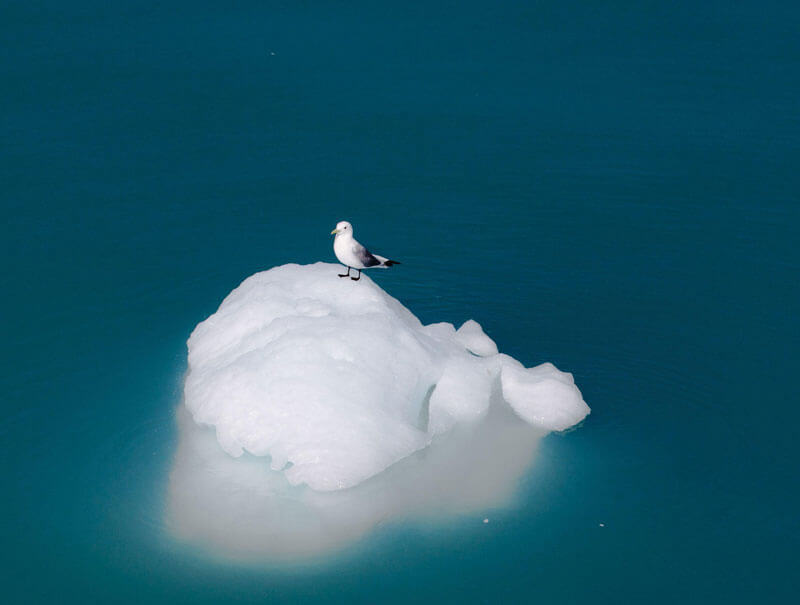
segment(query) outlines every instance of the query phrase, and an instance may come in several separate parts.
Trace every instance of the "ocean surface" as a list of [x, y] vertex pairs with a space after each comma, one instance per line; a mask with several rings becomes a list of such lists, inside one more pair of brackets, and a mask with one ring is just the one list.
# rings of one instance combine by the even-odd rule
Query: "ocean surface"
[[[800, 543], [797, 367], [800, 338], [797, 240], [800, 215], [800, 7], [792, 2], [303, 2], [10, 2], [0, 6], [0, 174], [2, 294], [0, 576], [3, 603], [409, 603], [783, 603], [793, 600]], [[248, 275], [284, 263], [334, 262], [330, 229], [346, 218], [362, 242], [404, 264], [371, 277], [425, 322], [478, 320], [502, 350], [529, 365], [550, 361], [573, 375], [593, 413], [575, 431], [545, 437], [507, 506], [442, 522], [397, 518], [331, 555], [293, 566], [231, 560], [167, 530], [167, 491], [179, 439], [178, 418], [189, 333]]]

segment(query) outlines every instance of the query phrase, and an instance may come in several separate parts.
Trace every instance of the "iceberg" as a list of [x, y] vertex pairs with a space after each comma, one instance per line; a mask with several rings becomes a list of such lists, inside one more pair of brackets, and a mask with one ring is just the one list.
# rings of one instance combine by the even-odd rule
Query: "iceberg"
[[213, 427], [218, 445], [233, 458], [247, 454], [268, 460], [270, 469], [283, 477], [289, 486], [306, 486], [317, 493], [347, 490], [373, 478], [461, 427], [473, 427], [485, 421], [492, 406], [504, 408], [542, 433], [564, 430], [580, 422], [590, 412], [571, 376], [546, 363], [530, 369], [502, 352], [474, 319], [456, 329], [451, 323], [422, 324], [416, 316], [364, 274], [360, 281], [337, 279], [338, 265], [319, 263], [311, 265], [284, 265], [250, 276], [224, 299], [217, 311], [194, 329], [188, 341], [188, 370], [184, 387], [184, 405], [197, 425]]

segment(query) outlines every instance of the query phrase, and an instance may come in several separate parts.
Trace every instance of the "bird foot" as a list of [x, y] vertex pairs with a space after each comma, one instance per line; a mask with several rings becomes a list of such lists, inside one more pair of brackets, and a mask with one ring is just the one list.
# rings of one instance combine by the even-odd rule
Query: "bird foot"
[[350, 275], [348, 274], [337, 274], [340, 278], [347, 277]]
[[358, 281], [360, 279], [360, 275], [357, 277], [351, 277], [351, 280], [356, 281]]

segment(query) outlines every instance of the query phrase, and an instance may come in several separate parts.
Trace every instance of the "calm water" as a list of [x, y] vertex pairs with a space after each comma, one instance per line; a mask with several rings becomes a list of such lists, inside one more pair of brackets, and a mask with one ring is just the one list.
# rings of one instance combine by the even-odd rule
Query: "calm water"
[[[2, 411], [2, 585], [6, 602], [410, 602], [783, 602], [795, 586], [798, 535], [798, 399], [794, 383], [800, 333], [797, 240], [800, 143], [798, 9], [791, 3], [492, 2], [431, 3], [189, 2], [12, 2], [0, 7], [0, 110], [3, 310]], [[400, 523], [383, 526], [335, 557], [291, 569], [218, 562], [209, 552], [171, 538], [164, 526], [166, 490], [179, 435], [174, 412], [180, 400], [187, 336], [244, 277], [280, 263], [333, 260], [329, 230], [342, 218], [355, 223], [360, 240], [405, 264], [375, 278], [425, 322], [478, 320], [504, 351], [530, 365], [548, 360], [573, 373], [593, 413], [577, 431], [545, 438], [510, 507], [448, 524]]]

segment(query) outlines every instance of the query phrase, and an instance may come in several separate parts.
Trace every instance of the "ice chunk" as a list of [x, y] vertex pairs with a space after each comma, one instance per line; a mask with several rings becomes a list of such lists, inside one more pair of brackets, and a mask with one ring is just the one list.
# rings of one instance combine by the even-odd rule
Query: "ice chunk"
[[514, 363], [503, 363], [501, 379], [503, 396], [519, 416], [530, 423], [551, 430], [564, 430], [580, 422], [590, 411], [574, 381], [571, 374], [560, 371], [550, 363], [545, 363], [527, 370]]
[[446, 323], [425, 326], [397, 300], [387, 294], [365, 274], [359, 281], [337, 278], [338, 265], [319, 263], [305, 266], [285, 265], [251, 276], [227, 296], [215, 313], [196, 327], [188, 342], [189, 369], [184, 388], [185, 405], [197, 423], [215, 427], [217, 441], [229, 455], [269, 456], [271, 468], [282, 473], [292, 486], [306, 484], [315, 490], [328, 491], [355, 486], [430, 444], [434, 436], [451, 431], [456, 425], [475, 423], [485, 416], [494, 395], [502, 395], [521, 418], [546, 430], [562, 430], [582, 419], [589, 412], [570, 376], [548, 365], [527, 370], [512, 358], [501, 354], [476, 321], [469, 320], [458, 330]]
[[470, 319], [465, 322], [456, 332], [456, 341], [460, 343], [466, 348], [473, 353], [480, 356], [490, 356], [498, 353], [498, 348], [495, 342], [485, 334], [479, 323]]
[[443, 433], [459, 422], [477, 420], [485, 414], [489, 406], [492, 387], [495, 377], [490, 367], [473, 358], [461, 356], [450, 360], [434, 388], [429, 401], [429, 417], [428, 430], [435, 434]]

